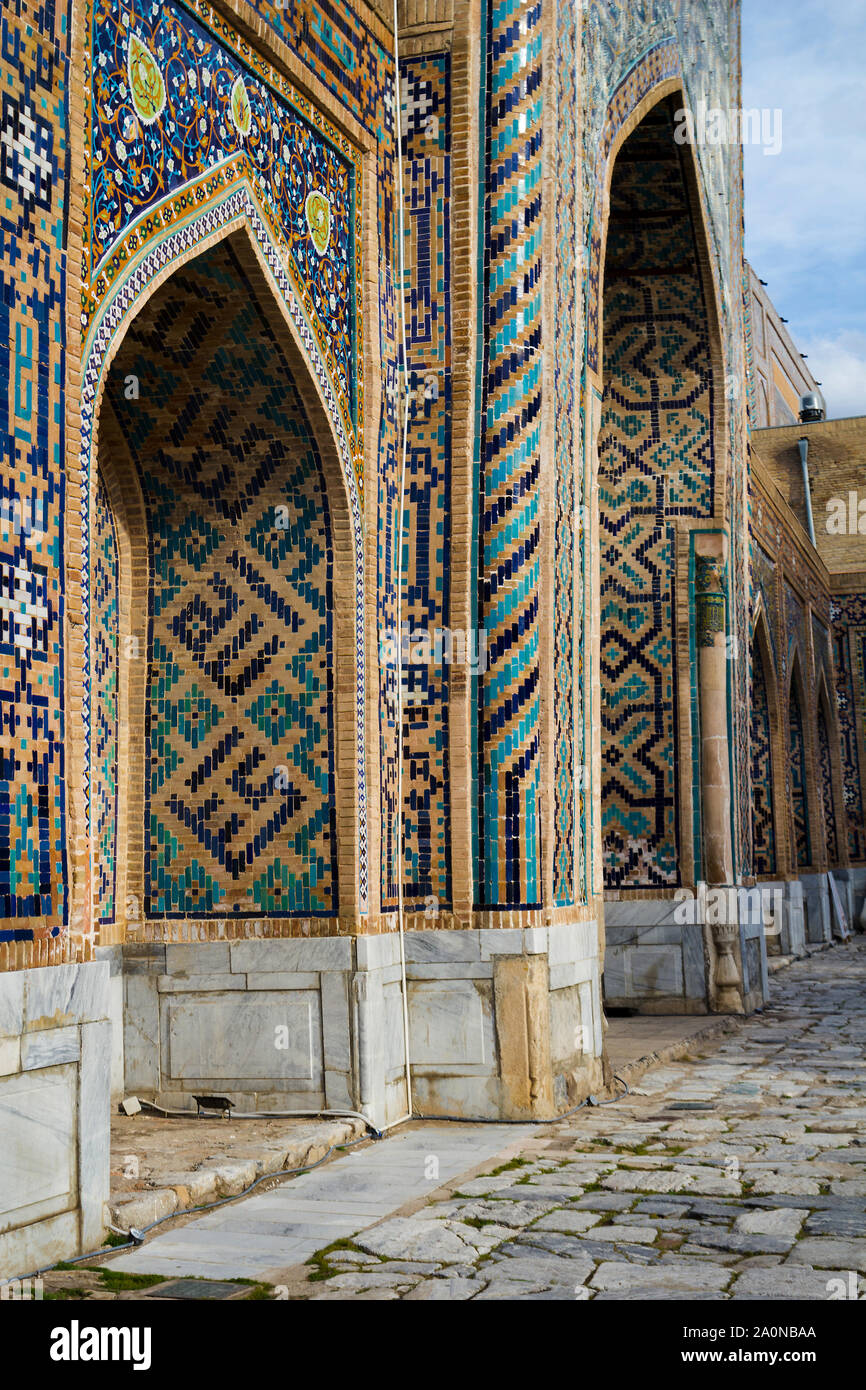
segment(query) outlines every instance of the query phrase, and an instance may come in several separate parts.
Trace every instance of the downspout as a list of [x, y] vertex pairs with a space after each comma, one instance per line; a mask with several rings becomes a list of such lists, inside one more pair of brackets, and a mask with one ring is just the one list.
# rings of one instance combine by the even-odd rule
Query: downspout
[[807, 436], [802, 436], [798, 442], [803, 477], [807, 523], [807, 528], [812, 545], [817, 549], [812, 508], [808, 464], [809, 440]]

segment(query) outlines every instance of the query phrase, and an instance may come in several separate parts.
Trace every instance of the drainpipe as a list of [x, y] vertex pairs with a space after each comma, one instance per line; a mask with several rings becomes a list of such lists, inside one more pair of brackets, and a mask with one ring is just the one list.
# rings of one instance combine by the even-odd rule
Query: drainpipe
[[810, 485], [808, 465], [809, 440], [807, 436], [802, 436], [798, 442], [803, 478], [808, 532], [813, 546], [817, 549], [811, 501]]

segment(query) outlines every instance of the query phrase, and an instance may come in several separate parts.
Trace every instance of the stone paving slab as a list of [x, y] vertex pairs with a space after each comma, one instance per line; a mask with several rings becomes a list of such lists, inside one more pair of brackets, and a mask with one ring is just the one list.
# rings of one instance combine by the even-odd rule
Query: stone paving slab
[[[861, 938], [775, 973], [766, 1012], [714, 1037], [695, 1027], [690, 1052], [644, 1071], [630, 1093], [613, 1105], [588, 1110], [534, 1133], [506, 1174], [475, 1178], [460, 1192], [409, 1217], [397, 1216], [357, 1237], [350, 1267], [333, 1255], [335, 1277], [295, 1291], [299, 1298], [364, 1297], [394, 1269], [387, 1296], [417, 1300], [696, 1301], [824, 1300], [866, 1293], [866, 1188], [861, 1163], [866, 1156], [866, 1023], [866, 942]], [[632, 1044], [637, 1051], [672, 1022], [651, 1020]], [[410, 1263], [428, 1255], [424, 1271]], [[615, 1023], [621, 1031], [642, 1019]]]
[[[268, 1191], [204, 1216], [149, 1240], [144, 1247], [105, 1262], [107, 1267], [139, 1274], [165, 1274], [257, 1278], [304, 1261], [322, 1247], [359, 1232], [413, 1200], [475, 1168], [515, 1143], [528, 1139], [533, 1130], [526, 1126], [422, 1126], [403, 1130]], [[475, 1248], [460, 1241], [461, 1254], [475, 1256]], [[436, 1158], [435, 1178], [430, 1176], [430, 1155]]]
[[[654, 1020], [632, 1039], [636, 1083], [623, 1099], [544, 1127], [426, 1125], [400, 1131], [385, 1142], [356, 1150], [321, 1169], [177, 1227], [111, 1264], [140, 1273], [268, 1279], [294, 1265], [288, 1296], [318, 1300], [519, 1301], [806, 1301], [866, 1295], [866, 1016], [866, 940], [860, 937], [775, 973], [765, 1013], [708, 1034], [705, 1020]], [[662, 1027], [697, 1023], [684, 1047], [662, 1047]], [[438, 1163], [434, 1187], [451, 1189], [434, 1197], [424, 1168], [432, 1156]], [[317, 1282], [309, 1282], [301, 1266], [318, 1252]], [[643, 1064], [651, 1032], [661, 1061]], [[621, 1031], [640, 1020], [615, 1021]]]

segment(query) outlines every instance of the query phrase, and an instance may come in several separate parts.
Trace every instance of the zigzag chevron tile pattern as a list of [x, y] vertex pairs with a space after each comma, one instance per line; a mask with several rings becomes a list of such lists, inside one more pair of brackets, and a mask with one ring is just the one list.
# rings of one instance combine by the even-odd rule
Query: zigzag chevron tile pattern
[[481, 455], [479, 623], [487, 632], [488, 669], [480, 683], [479, 770], [480, 902], [485, 906], [526, 906], [539, 901], [538, 824], [540, 681], [539, 660], [539, 510], [541, 363], [542, 103], [541, 99], [542, 5], [509, 0], [487, 8], [488, 126], [486, 159], [487, 215], [485, 234], [486, 320]]
[[558, 906], [577, 901], [577, 867], [581, 888], [586, 889], [585, 781], [577, 770], [585, 764], [585, 736], [581, 716], [575, 725], [575, 708], [580, 703], [583, 651], [575, 620], [575, 580], [584, 598], [584, 551], [588, 537], [576, 535], [575, 508], [583, 499], [575, 464], [578, 419], [580, 364], [577, 354], [577, 325], [580, 302], [576, 181], [573, 177], [578, 145], [577, 54], [580, 11], [567, 1], [557, 5], [556, 93], [557, 124], [556, 233], [556, 310], [554, 375], [556, 450], [556, 485], [554, 593], [555, 655], [554, 735], [555, 749], [553, 891]]
[[772, 754], [769, 702], [762, 655], [756, 644], [752, 653], [752, 683], [750, 739], [751, 762], [753, 863], [755, 875], [768, 875], [776, 871], [776, 851], [773, 797]]
[[838, 857], [838, 841], [832, 784], [832, 767], [830, 743], [826, 719], [823, 708], [819, 705], [817, 712], [817, 747], [820, 782], [820, 787], [828, 862], [834, 864]]
[[852, 861], [866, 858], [866, 830], [864, 826], [864, 800], [861, 782], [861, 756], [857, 712], [866, 696], [866, 597], [851, 595], [834, 599], [831, 610], [836, 668], [836, 699], [840, 729], [843, 787], [848, 827], [848, 847]]
[[92, 660], [93, 690], [92, 712], [93, 802], [95, 869], [94, 899], [98, 906], [100, 923], [106, 924], [114, 922], [116, 910], [115, 893], [117, 858], [117, 822], [119, 646], [119, 562], [115, 522], [101, 477], [96, 488], [92, 533], [93, 604], [98, 620], [94, 625]]
[[798, 867], [808, 867], [811, 862], [808, 792], [805, 737], [800, 700], [796, 689], [792, 688], [789, 702], [790, 786], [796, 861]]
[[[331, 544], [328, 507], [316, 448], [286, 360], [256, 304], [254, 290], [230, 250], [218, 246], [176, 273], [154, 296], [133, 324], [113, 369], [109, 391], [138, 470], [150, 531], [145, 882], [145, 916], [333, 914], [336, 910], [332, 658]], [[140, 379], [140, 400], [125, 400], [122, 383], [131, 372]]]

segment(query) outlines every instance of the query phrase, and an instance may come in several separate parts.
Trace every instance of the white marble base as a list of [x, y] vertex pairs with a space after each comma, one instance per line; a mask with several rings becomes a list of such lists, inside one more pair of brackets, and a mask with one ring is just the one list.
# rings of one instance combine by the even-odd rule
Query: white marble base
[[802, 886], [805, 915], [806, 939], [810, 945], [829, 943], [833, 938], [829, 887], [826, 874], [799, 875]]
[[748, 890], [733, 887], [708, 889], [703, 908], [696, 899], [605, 899], [605, 939], [604, 1002], [609, 1009], [629, 1009], [648, 1014], [697, 1015], [712, 1012], [716, 1006], [713, 985], [713, 949], [709, 924], [715, 913], [739, 924], [739, 939], [735, 948], [742, 977], [746, 1013], [761, 1006], [767, 995], [767, 954], [765, 917], [770, 916], [760, 890]]
[[[404, 1007], [398, 933], [368, 937], [123, 947], [125, 1090], [173, 1108], [193, 1108], [193, 1095], [205, 1091], [230, 1095], [239, 1110], [347, 1108], [362, 1110], [378, 1128], [406, 1114]], [[428, 1113], [478, 1113], [494, 1119], [508, 1107], [501, 1088], [494, 981], [499, 960], [521, 956], [546, 958], [550, 1004], [549, 1028], [554, 1091], [566, 1099], [592, 1063], [596, 1079], [602, 1058], [602, 1020], [596, 923], [588, 922], [522, 930], [435, 930], [407, 933], [404, 939], [411, 1068], [418, 1107]]]
[[103, 1211], [109, 1188], [109, 1130], [111, 1035], [109, 1016], [109, 966], [105, 962], [21, 971], [0, 975], [0, 1058], [5, 1058], [0, 1083], [0, 1279], [26, 1275], [37, 1268], [101, 1246], [104, 1234]]

